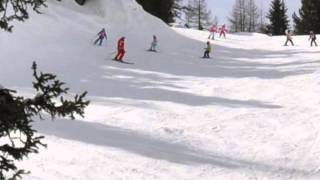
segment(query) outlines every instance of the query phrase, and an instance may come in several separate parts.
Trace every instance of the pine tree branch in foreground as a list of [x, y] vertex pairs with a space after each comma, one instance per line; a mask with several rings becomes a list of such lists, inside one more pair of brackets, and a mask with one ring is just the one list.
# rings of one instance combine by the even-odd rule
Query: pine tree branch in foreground
[[[47, 7], [46, 3], [48, 1], [47, 0], [0, 0], [0, 28], [9, 32], [12, 32], [13, 26], [9, 23], [16, 20], [19, 21], [24, 21], [28, 19], [29, 17], [29, 12], [28, 12], [30, 8], [34, 11], [39, 14], [41, 14], [40, 9], [42, 7]], [[75, 0], [79, 5], [83, 5], [87, 1], [85, 0]], [[57, 0], [60, 1], [62, 0]]]
[[57, 80], [55, 75], [39, 72], [37, 70], [37, 65], [34, 63], [32, 67], [35, 80], [33, 86], [37, 92], [36, 96], [33, 98], [26, 98], [19, 96], [15, 96], [16, 92], [8, 89], [0, 89], [0, 180], [13, 180], [20, 179], [23, 174], [30, 173], [20, 169], [14, 163], [22, 160], [32, 153], [38, 153], [41, 146], [45, 147], [47, 146], [40, 141], [45, 137], [36, 135], [36, 130], [32, 128], [32, 124], [37, 118], [44, 119], [42, 115], [44, 113], [50, 114], [51, 118], [53, 119], [57, 117], [75, 119], [75, 115], [84, 116], [84, 109], [89, 105], [89, 101], [84, 100], [87, 94], [87, 92], [75, 96], [73, 100], [67, 100], [63, 97], [68, 94], [69, 88], [64, 87], [65, 83]]
[[46, 7], [46, 3], [45, 5], [46, 0], [0, 0], [0, 18], [1, 16], [0, 23], [0, 28], [10, 32], [12, 31], [13, 26], [9, 24], [9, 22], [14, 20], [23, 21], [29, 18], [28, 8], [32, 8], [32, 10], [38, 13], [40, 13], [39, 9], [43, 6]]

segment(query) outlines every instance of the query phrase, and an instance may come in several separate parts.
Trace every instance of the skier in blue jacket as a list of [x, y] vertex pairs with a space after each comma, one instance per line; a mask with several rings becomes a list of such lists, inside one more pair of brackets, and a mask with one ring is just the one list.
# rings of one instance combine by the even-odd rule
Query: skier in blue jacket
[[104, 28], [97, 34], [98, 38], [95, 40], [94, 44], [96, 45], [98, 42], [100, 47], [101, 46], [103, 42], [104, 37], [107, 41], [107, 34], [105, 28]]
[[149, 50], [150, 51], [156, 52], [157, 51], [157, 47], [158, 41], [156, 36], [154, 34], [153, 36], [153, 40], [151, 44], [151, 46]]

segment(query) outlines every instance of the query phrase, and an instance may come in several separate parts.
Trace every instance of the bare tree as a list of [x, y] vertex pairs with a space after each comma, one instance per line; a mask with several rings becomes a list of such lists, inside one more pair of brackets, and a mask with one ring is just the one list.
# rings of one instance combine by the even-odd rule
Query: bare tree
[[188, 24], [188, 26], [192, 26], [193, 22], [193, 18], [195, 15], [195, 11], [194, 13], [195, 9], [191, 6], [191, 0], [189, 0], [188, 3], [184, 9], [184, 13], [185, 19], [186, 24]]
[[237, 0], [233, 6], [232, 12], [231, 14], [231, 18], [230, 16], [229, 20], [231, 24], [231, 30], [235, 32], [239, 32], [240, 31], [239, 22], [239, 1]]
[[245, 31], [246, 17], [246, 11], [245, 4], [245, 0], [236, 0], [232, 11], [231, 18], [229, 18], [230, 24], [231, 22], [231, 27], [233, 31], [238, 32], [240, 31], [241, 32]]
[[255, 32], [257, 31], [259, 15], [259, 10], [255, 2], [255, 0], [248, 0], [247, 9], [248, 7], [248, 19], [249, 17], [248, 29], [246, 29], [250, 32]]
[[229, 20], [231, 24], [231, 29], [236, 32], [254, 32], [257, 30], [259, 15], [259, 10], [255, 2], [255, 0], [236, 0], [235, 4], [234, 4], [230, 19], [229, 17]]
[[213, 21], [212, 23], [217, 27], [219, 23], [219, 18], [216, 16], [214, 16]]
[[212, 11], [208, 10], [207, 5], [205, 0], [189, 0], [187, 7], [187, 12], [185, 12], [186, 16], [187, 23], [192, 27], [202, 30], [209, 27], [212, 23], [212, 17], [211, 12]]

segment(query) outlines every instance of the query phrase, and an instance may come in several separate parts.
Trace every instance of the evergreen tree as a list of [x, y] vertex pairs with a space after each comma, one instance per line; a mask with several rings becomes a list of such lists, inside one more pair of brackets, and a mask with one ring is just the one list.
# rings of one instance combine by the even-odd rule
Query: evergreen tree
[[27, 9], [30, 7], [35, 11], [39, 13], [39, 9], [41, 6], [45, 6], [45, 0], [1, 0], [0, 3], [0, 17], [1, 15], [0, 24], [0, 28], [6, 30], [10, 32], [12, 31], [13, 26], [9, 24], [10, 21], [15, 20], [23, 21], [29, 18], [29, 15]]
[[179, 16], [180, 10], [181, 7], [179, 5], [181, 1], [182, 0], [137, 0], [138, 3], [141, 4], [144, 9], [145, 10], [151, 14], [161, 19], [165, 22], [167, 23], [171, 23], [174, 22], [175, 18], [175, 17]]
[[[28, 8], [29, 9], [30, 8], [34, 11], [41, 14], [40, 9], [42, 7], [46, 7], [46, 3], [45, 5], [46, 0], [0, 0], [0, 17], [1, 15], [0, 24], [0, 29], [3, 29], [7, 31], [12, 32], [13, 25], [10, 25], [10, 21], [18, 20], [19, 21], [24, 21], [29, 18]], [[83, 5], [84, 4], [86, 0], [77, 0], [75, 1], [81, 5]], [[57, 0], [60, 1], [62, 0]]]
[[289, 22], [287, 14], [287, 8], [284, 0], [273, 0], [271, 4], [271, 9], [270, 7], [269, 13], [267, 17], [269, 19], [270, 23], [270, 29], [273, 35], [281, 35], [285, 34], [285, 32], [289, 27]]
[[32, 67], [35, 80], [33, 86], [37, 93], [33, 98], [25, 98], [20, 96], [16, 96], [14, 91], [6, 89], [0, 88], [0, 139], [2, 140], [0, 144], [0, 180], [15, 180], [19, 178], [27, 172], [18, 168], [15, 163], [26, 157], [31, 153], [38, 153], [39, 146], [46, 146], [40, 141], [45, 137], [36, 135], [36, 130], [32, 128], [32, 124], [37, 117], [44, 119], [42, 113], [46, 113], [50, 115], [52, 119], [56, 117], [70, 117], [72, 120], [77, 115], [83, 116], [85, 107], [88, 106], [89, 102], [84, 100], [87, 93], [85, 92], [80, 95], [76, 95], [73, 100], [66, 100], [63, 96], [68, 93], [69, 89], [64, 87], [64, 83], [57, 80], [55, 75], [44, 73], [38, 73], [36, 64], [34, 63]]
[[289, 21], [290, 23], [289, 18], [287, 14], [288, 10], [288, 9], [286, 5], [285, 0], [282, 0], [281, 5], [281, 12], [280, 10], [281, 14], [280, 13], [282, 28], [282, 30], [283, 28], [285, 33], [286, 31], [287, 29], [288, 31], [289, 25]]
[[302, 7], [299, 10], [299, 14], [298, 16], [295, 12], [293, 15], [293, 19], [295, 26], [295, 31], [300, 34], [304, 34], [310, 32], [308, 31], [313, 31], [316, 33], [320, 33], [320, 1], [318, 0], [302, 0], [301, 3], [302, 3]]
[[[29, 173], [24, 170], [18, 169], [16, 162], [22, 160], [32, 153], [38, 153], [39, 146], [46, 146], [40, 141], [45, 137], [36, 135], [36, 130], [32, 128], [32, 124], [37, 117], [43, 119], [42, 112], [49, 114], [51, 118], [60, 117], [69, 117], [74, 120], [76, 114], [77, 115], [84, 116], [84, 107], [88, 106], [89, 102], [84, 100], [87, 93], [85, 92], [80, 95], [76, 95], [73, 100], [65, 100], [64, 95], [68, 93], [69, 89], [63, 87], [64, 83], [57, 80], [55, 75], [44, 73], [38, 73], [36, 64], [34, 63], [32, 67], [35, 80], [33, 86], [38, 94], [32, 98], [26, 98], [15, 95], [16, 91], [5, 89], [1, 86], [0, 87], [0, 165], [0, 180], [13, 180], [20, 179], [22, 174]], [[38, 13], [40, 13], [39, 9], [41, 6], [45, 6], [45, 0], [8, 0], [4, 1], [0, 1], [0, 13], [1, 17], [0, 24], [0, 28], [10, 32], [13, 26], [9, 24], [9, 22], [15, 20], [23, 21], [29, 18], [28, 8], [31, 8]]]
[[87, 1], [85, 0], [75, 0], [78, 4], [83, 5], [85, 5], [83, 4]]

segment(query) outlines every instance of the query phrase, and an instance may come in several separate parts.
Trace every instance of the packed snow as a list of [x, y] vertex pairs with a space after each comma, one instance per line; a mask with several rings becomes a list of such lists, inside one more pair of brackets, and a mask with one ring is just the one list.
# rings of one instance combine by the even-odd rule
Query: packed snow
[[[0, 82], [5, 88], [17, 89], [19, 94], [28, 96], [33, 93], [31, 64], [35, 60], [42, 71], [54, 73], [69, 86], [74, 94], [87, 90], [92, 104], [86, 109], [86, 118], [73, 121], [64, 119], [38, 122], [34, 124], [39, 133], [46, 136], [47, 149], [42, 148], [39, 154], [32, 155], [18, 165], [32, 172], [24, 178], [30, 180], [168, 180], [318, 180], [320, 176], [320, 101], [319, 97], [320, 89], [320, 49], [309, 47], [308, 36], [294, 36], [295, 46], [283, 47], [285, 37], [271, 37], [259, 34], [239, 34], [227, 35], [227, 39], [218, 39], [213, 42], [212, 59], [205, 60], [201, 58], [209, 32], [168, 27], [158, 19], [149, 15], [133, 0], [101, 0], [89, 1], [86, 6], [81, 7], [70, 1], [63, 2], [49, 2], [49, 7], [40, 15], [32, 14], [31, 19], [24, 23], [16, 23], [13, 34], [0, 33]], [[125, 35], [127, 52], [125, 60], [136, 64], [132, 65], [118, 63], [110, 60], [115, 56], [117, 39]], [[101, 47], [93, 45], [95, 35], [103, 26], [107, 29], [108, 39]], [[154, 34], [159, 37], [159, 53], [147, 52]]]

